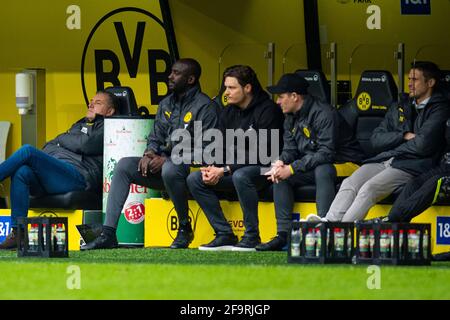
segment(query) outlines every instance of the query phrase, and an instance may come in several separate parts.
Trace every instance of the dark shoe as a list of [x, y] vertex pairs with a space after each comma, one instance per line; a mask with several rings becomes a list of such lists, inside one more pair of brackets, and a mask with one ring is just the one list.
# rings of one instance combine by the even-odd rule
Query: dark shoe
[[269, 242], [258, 245], [254, 248], [258, 251], [282, 251], [287, 244], [287, 240], [278, 235], [275, 237], [270, 241]]
[[188, 248], [189, 245], [192, 241], [194, 237], [194, 234], [191, 228], [188, 229], [179, 229], [179, 230], [176, 237], [170, 247], [170, 248], [175, 249], [181, 249]]
[[255, 251], [256, 251], [255, 247], [261, 243], [260, 237], [258, 236], [244, 236], [239, 243], [238, 243], [233, 247], [232, 251], [246, 252]]
[[358, 222], [365, 223], [382, 223], [389, 222], [389, 217], [387, 216], [382, 216], [381, 217], [371, 218], [373, 219], [362, 220]]
[[115, 234], [113, 236], [109, 236], [102, 232], [99, 237], [96, 238], [96, 239], [89, 243], [80, 247], [80, 250], [87, 250], [106, 249], [118, 248], [118, 243], [117, 238]]
[[17, 249], [18, 245], [17, 231], [14, 227], [9, 234], [1, 244], [0, 242], [0, 249], [5, 250], [10, 250]]
[[231, 251], [236, 244], [237, 244], [238, 240], [237, 236], [233, 234], [219, 234], [221, 235], [216, 235], [215, 239], [209, 243], [204, 245], [199, 246], [199, 250], [206, 251]]

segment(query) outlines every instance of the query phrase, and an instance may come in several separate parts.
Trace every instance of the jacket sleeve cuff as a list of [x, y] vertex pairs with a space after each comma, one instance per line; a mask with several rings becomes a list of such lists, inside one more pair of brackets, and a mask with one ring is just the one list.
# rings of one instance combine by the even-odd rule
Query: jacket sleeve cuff
[[289, 164], [290, 171], [293, 176], [295, 173], [294, 169], [291, 164], [290, 166]]

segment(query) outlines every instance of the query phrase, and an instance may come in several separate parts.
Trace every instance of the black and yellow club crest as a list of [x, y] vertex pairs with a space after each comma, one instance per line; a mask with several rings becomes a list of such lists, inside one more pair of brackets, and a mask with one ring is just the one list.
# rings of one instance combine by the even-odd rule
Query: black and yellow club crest
[[309, 129], [306, 127], [304, 127], [303, 130], [304, 135], [308, 138], [310, 138], [311, 134]]
[[187, 112], [189, 113], [186, 113], [183, 120], [185, 123], [189, 123], [191, 121], [192, 117], [192, 113], [191, 112]]

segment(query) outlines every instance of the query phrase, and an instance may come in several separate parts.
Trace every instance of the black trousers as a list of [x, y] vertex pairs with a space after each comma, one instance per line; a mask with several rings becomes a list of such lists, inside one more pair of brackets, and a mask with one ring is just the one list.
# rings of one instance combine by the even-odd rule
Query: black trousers
[[394, 203], [389, 213], [389, 221], [394, 222], [408, 222], [431, 206], [435, 198], [436, 194], [440, 190], [437, 190], [439, 180], [445, 176], [450, 176], [450, 167], [448, 166], [442, 165], [420, 175], [414, 178], [405, 185], [401, 193]]

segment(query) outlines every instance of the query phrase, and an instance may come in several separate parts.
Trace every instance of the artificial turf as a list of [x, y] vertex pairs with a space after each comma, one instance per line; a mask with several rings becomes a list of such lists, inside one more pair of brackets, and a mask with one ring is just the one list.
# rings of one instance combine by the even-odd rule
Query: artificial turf
[[[368, 273], [367, 266], [357, 265], [309, 265], [287, 264], [286, 252], [261, 253], [217, 252], [202, 252], [194, 249], [184, 250], [156, 249], [117, 249], [85, 252], [70, 252], [70, 257], [57, 259], [17, 258], [15, 252], [0, 251], [0, 299], [198, 299], [202, 300], [229, 299], [249, 299], [253, 300], [280, 299], [450, 299], [450, 262], [433, 262], [432, 267], [419, 267], [381, 266], [381, 289], [368, 289], [367, 282], [372, 273]], [[74, 274], [71, 266], [76, 266], [80, 272], [80, 289], [70, 289]]]

